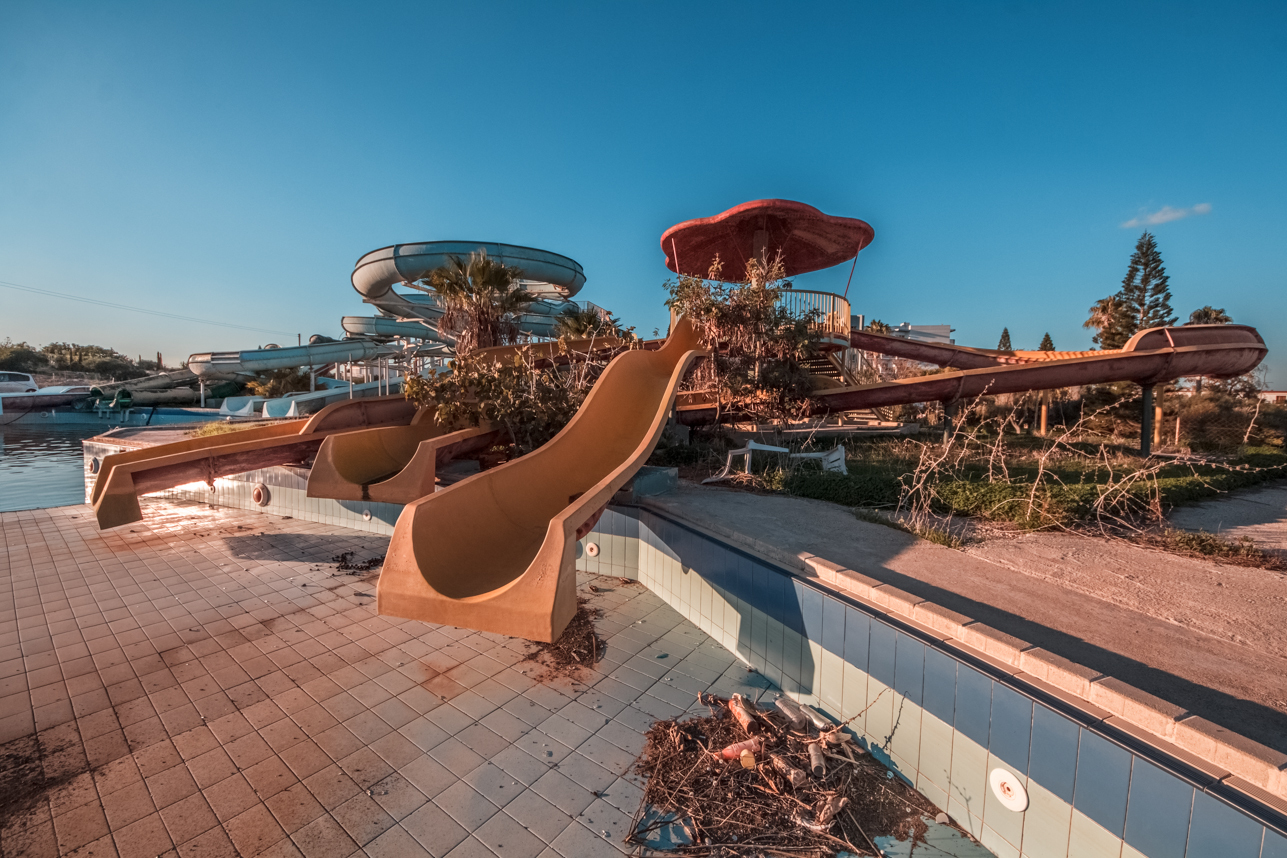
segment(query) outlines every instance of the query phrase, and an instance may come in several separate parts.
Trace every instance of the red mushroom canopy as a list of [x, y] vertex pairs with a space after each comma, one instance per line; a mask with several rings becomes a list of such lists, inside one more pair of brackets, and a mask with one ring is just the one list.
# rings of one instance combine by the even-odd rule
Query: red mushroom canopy
[[671, 227], [661, 236], [661, 246], [666, 256], [666, 266], [677, 273], [706, 277], [716, 253], [724, 264], [725, 276], [739, 281], [743, 276], [746, 262], [766, 249], [771, 259], [780, 248], [788, 277], [833, 266], [851, 259], [872, 241], [875, 231], [863, 220], [828, 215], [807, 204], [783, 199], [768, 199], [744, 203], [713, 217], [690, 220]]

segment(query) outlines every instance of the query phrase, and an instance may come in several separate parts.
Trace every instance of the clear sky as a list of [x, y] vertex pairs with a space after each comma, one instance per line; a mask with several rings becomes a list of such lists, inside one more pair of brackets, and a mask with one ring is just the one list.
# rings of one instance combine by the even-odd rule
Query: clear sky
[[[1276, 3], [892, 3], [880, 4], [522, 3], [89, 3], [7, 0], [0, 4], [0, 281], [282, 332], [273, 334], [193, 324], [0, 288], [0, 339], [93, 342], [173, 362], [191, 352], [291, 342], [293, 333], [339, 335], [339, 316], [367, 312], [348, 282], [352, 264], [364, 252], [393, 243], [437, 239], [492, 240], [546, 248], [580, 260], [589, 278], [581, 297], [608, 307], [645, 334], [665, 325], [661, 232], [680, 220], [711, 215], [751, 198], [784, 197], [871, 222], [876, 238], [859, 259], [851, 293], [855, 311], [892, 323], [953, 324], [960, 343], [992, 347], [1008, 325], [1016, 348], [1034, 348], [1047, 330], [1060, 350], [1090, 347], [1086, 308], [1118, 288], [1143, 223], [1152, 220], [1182, 322], [1198, 305], [1213, 304], [1260, 329], [1270, 347], [1271, 384], [1287, 387], [1287, 4]], [[842, 291], [848, 266], [799, 278], [799, 287]]]

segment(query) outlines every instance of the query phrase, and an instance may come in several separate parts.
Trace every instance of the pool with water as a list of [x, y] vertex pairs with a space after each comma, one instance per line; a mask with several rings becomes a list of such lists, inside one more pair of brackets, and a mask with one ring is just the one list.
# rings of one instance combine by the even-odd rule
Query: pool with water
[[83, 503], [85, 496], [85, 478], [82, 440], [101, 434], [106, 430], [101, 426], [26, 426], [8, 425], [0, 427], [0, 512], [52, 507]]

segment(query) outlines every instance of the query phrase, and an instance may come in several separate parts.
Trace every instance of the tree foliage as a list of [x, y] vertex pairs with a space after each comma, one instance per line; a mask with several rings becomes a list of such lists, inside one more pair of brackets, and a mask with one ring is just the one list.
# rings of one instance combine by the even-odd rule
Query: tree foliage
[[[439, 425], [450, 427], [490, 425], [504, 430], [512, 454], [521, 455], [534, 450], [552, 438], [573, 418], [605, 364], [601, 362], [574, 361], [568, 366], [538, 368], [526, 349], [520, 349], [510, 361], [498, 361], [477, 356], [458, 358], [449, 363], [450, 372], [427, 377], [412, 376], [406, 380], [406, 397], [421, 407], [436, 406], [435, 420]], [[567, 354], [566, 341], [560, 340], [560, 353]]]
[[818, 354], [819, 337], [811, 326], [817, 314], [795, 314], [780, 300], [791, 284], [784, 279], [785, 269], [780, 252], [773, 260], [764, 255], [748, 260], [744, 281], [724, 282], [721, 261], [716, 257], [706, 278], [685, 275], [664, 284], [669, 294], [666, 304], [675, 312], [688, 317], [699, 333], [703, 347], [711, 349], [715, 359], [703, 362], [693, 377], [693, 384], [717, 395], [718, 408], [771, 421], [785, 421], [805, 415], [813, 379], [802, 363]]
[[1138, 241], [1125, 277], [1120, 295], [1125, 303], [1131, 327], [1131, 335], [1141, 330], [1174, 325], [1177, 320], [1170, 304], [1169, 280], [1155, 238], [1151, 233], [1145, 232]]
[[1010, 333], [1008, 327], [1004, 327], [998, 343], [997, 350], [1002, 351], [1012, 351], [1013, 349]]
[[1040, 351], [1051, 352], [1056, 350], [1049, 332], [1046, 332], [1043, 337], [1038, 348]]
[[312, 384], [309, 372], [293, 368], [283, 368], [278, 370], [258, 372], [256, 380], [247, 383], [246, 388], [252, 395], [270, 398], [278, 398], [289, 393], [309, 391]]
[[1209, 305], [1206, 305], [1192, 312], [1187, 323], [1191, 325], [1208, 324], [1229, 324], [1233, 321], [1223, 308], [1215, 308]]
[[0, 346], [0, 370], [28, 373], [38, 372], [48, 367], [48, 359], [39, 350], [25, 342], [14, 343], [7, 339]]
[[1120, 290], [1114, 295], [1096, 302], [1090, 309], [1090, 316], [1083, 326], [1097, 330], [1094, 340], [1103, 349], [1120, 349], [1137, 332], [1156, 327], [1173, 326], [1177, 320], [1170, 304], [1169, 280], [1154, 235], [1145, 231], [1138, 241]]
[[626, 339], [634, 339], [633, 328], [628, 328], [609, 312], [593, 306], [579, 307], [574, 305], [565, 309], [555, 318], [554, 331], [556, 337], [572, 339], [583, 339], [595, 337], [616, 337]]
[[529, 308], [535, 297], [520, 286], [521, 271], [488, 256], [484, 249], [478, 249], [466, 259], [453, 255], [447, 257], [447, 263], [433, 271], [418, 283], [437, 295], [443, 312], [440, 322], [442, 331], [455, 335], [457, 353], [463, 356], [477, 349], [516, 343], [519, 332], [518, 316]]

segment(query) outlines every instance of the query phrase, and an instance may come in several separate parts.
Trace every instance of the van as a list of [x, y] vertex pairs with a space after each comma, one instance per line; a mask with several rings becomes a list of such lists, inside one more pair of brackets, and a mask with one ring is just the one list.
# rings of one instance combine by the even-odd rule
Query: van
[[32, 376], [24, 373], [0, 371], [0, 393], [30, 393], [38, 391], [37, 384]]

